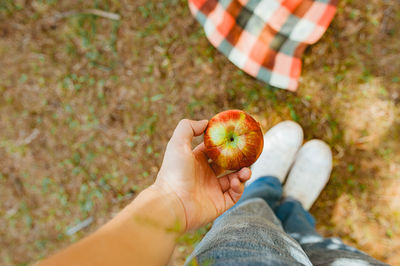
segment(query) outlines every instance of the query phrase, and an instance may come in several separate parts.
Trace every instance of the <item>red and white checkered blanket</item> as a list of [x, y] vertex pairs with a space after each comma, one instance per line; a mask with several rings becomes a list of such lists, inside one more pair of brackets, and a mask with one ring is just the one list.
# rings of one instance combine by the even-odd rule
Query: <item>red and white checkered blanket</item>
[[210, 42], [234, 64], [249, 74], [275, 87], [295, 91], [298, 86], [298, 81], [301, 71], [301, 56], [307, 45], [312, 44], [319, 40], [329, 25], [335, 13], [338, 0], [189, 0], [189, 7], [196, 19], [203, 25], [206, 35]]

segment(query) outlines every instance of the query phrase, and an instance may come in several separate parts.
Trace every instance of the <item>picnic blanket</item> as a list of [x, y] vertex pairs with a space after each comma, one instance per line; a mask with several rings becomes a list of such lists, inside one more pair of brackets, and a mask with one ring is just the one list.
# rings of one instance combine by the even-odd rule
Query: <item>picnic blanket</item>
[[233, 63], [247, 73], [275, 87], [293, 91], [297, 90], [302, 64], [301, 57], [306, 47], [318, 41], [327, 29], [335, 13], [338, 0], [189, 0], [189, 6], [192, 13], [204, 28], [207, 37], [211, 43]]

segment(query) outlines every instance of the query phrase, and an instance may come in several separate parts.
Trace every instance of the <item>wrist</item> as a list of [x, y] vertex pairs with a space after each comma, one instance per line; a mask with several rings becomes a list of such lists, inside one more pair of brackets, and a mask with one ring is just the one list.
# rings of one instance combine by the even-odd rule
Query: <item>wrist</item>
[[[135, 253], [134, 260], [134, 264], [143, 265], [165, 265], [173, 251], [177, 239], [185, 230], [186, 226], [184, 212], [179, 200], [176, 196], [161, 189], [156, 186], [152, 186], [143, 191], [115, 217], [86, 240], [88, 248], [94, 258], [101, 253], [118, 255], [118, 261], [125, 263], [113, 263], [116, 264], [125, 264]], [[111, 260], [116, 260], [115, 256], [110, 256]], [[154, 256], [154, 250], [157, 250], [157, 256]], [[112, 264], [110, 261], [104, 264]]]
[[[174, 221], [173, 228], [169, 228], [172, 232], [183, 233], [186, 231], [186, 216], [184, 207], [181, 201], [174, 191], [165, 188], [157, 184], [153, 184], [142, 192], [146, 193], [150, 198], [152, 198], [157, 202], [159, 202], [161, 209], [165, 210], [165, 214], [169, 219]], [[165, 217], [160, 218], [165, 220]]]
[[[155, 230], [160, 229], [166, 232], [180, 235], [185, 232], [186, 226], [186, 218], [183, 206], [180, 200], [174, 192], [163, 188], [160, 186], [154, 184], [141, 192], [126, 208], [120, 215], [129, 217], [133, 219], [134, 223], [143, 226], [151, 227]], [[124, 213], [128, 215], [123, 215]]]

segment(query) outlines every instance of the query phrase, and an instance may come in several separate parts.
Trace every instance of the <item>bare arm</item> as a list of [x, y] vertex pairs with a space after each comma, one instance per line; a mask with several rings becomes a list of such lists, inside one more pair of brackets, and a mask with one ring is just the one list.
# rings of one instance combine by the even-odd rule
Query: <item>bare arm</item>
[[163, 265], [168, 261], [175, 245], [175, 239], [184, 231], [184, 215], [183, 208], [180, 203], [176, 198], [150, 187], [139, 194], [137, 198], [125, 208], [113, 219], [93, 234], [52, 257], [40, 263], [40, 265], [124, 265], [132, 262], [136, 265]]

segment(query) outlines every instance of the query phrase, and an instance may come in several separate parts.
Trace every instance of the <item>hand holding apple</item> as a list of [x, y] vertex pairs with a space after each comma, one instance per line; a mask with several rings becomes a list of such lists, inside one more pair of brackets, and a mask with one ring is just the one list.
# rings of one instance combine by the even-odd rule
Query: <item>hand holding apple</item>
[[263, 135], [259, 123], [246, 112], [239, 110], [228, 110], [215, 115], [209, 122], [204, 137], [204, 141], [207, 156], [216, 164], [224, 170], [238, 170], [244, 167], [248, 167], [256, 161], [261, 153], [263, 148]]
[[177, 126], [167, 146], [163, 162], [156, 181], [151, 187], [151, 189], [161, 195], [167, 195], [176, 197], [181, 206], [171, 206], [171, 208], [183, 208], [184, 217], [182, 217], [184, 229], [188, 230], [197, 228], [213, 220], [235, 204], [240, 198], [244, 190], [244, 183], [250, 178], [251, 172], [249, 168], [245, 167], [238, 171], [223, 176], [218, 178], [208, 162], [208, 158], [206, 155], [206, 148], [203, 142], [192, 150], [192, 139], [203, 134], [208, 124], [208, 120], [196, 121], [184, 119]]

